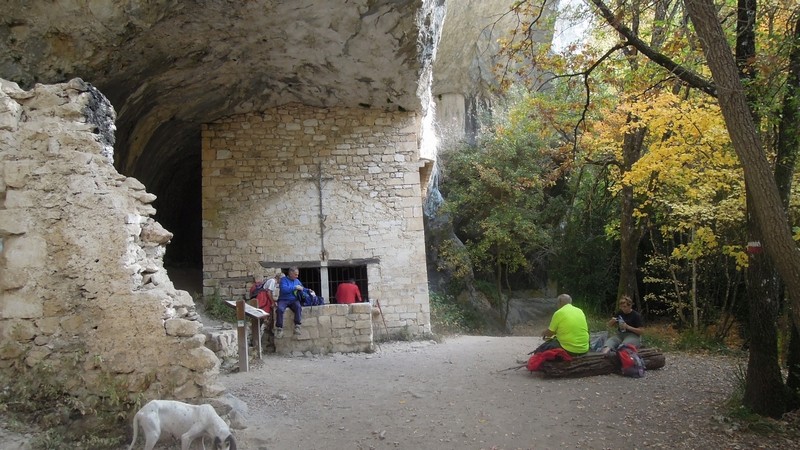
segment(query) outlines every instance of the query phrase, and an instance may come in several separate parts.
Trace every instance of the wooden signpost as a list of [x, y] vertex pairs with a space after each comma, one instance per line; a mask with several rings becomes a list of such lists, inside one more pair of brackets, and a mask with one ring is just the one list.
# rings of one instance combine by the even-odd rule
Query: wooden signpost
[[262, 334], [261, 321], [270, 319], [270, 314], [261, 309], [252, 306], [248, 304], [242, 299], [236, 301], [232, 300], [224, 301], [227, 305], [235, 309], [237, 313], [237, 330], [239, 361], [239, 368], [240, 372], [247, 372], [249, 369], [249, 362], [246, 323], [246, 317], [250, 317], [251, 327], [251, 335], [253, 338], [253, 344], [257, 351], [258, 358], [262, 358]]

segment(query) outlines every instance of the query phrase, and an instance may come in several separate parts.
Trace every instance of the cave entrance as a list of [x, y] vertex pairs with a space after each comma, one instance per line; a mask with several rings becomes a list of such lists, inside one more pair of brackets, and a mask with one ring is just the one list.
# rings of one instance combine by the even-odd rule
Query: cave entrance
[[175, 287], [188, 292], [193, 295], [202, 293], [203, 250], [202, 245], [202, 178], [200, 133], [198, 128], [193, 136], [182, 143], [179, 147], [163, 146], [160, 152], [147, 152], [137, 161], [133, 176], [145, 184], [147, 191], [157, 196], [152, 205], [157, 209], [154, 217], [164, 228], [173, 233], [173, 237], [167, 248], [163, 259], [164, 265]]

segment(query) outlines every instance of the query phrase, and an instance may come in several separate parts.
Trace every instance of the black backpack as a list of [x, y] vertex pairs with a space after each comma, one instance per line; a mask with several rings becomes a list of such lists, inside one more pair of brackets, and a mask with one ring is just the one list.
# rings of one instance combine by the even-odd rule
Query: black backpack
[[302, 306], [314, 306], [323, 305], [324, 301], [323, 297], [317, 295], [310, 289], [305, 288], [295, 292], [296, 295]]

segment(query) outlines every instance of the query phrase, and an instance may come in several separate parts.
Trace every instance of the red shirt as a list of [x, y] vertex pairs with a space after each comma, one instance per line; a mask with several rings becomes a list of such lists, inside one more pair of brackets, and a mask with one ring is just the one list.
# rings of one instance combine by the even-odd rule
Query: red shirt
[[359, 287], [353, 283], [346, 282], [339, 284], [335, 296], [336, 302], [339, 304], [349, 304], [362, 301], [362, 299]]

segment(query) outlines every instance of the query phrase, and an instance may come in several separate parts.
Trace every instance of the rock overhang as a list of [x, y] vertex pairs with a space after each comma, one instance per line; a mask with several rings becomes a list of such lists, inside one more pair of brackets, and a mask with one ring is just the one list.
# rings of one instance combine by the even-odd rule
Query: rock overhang
[[148, 3], [114, 0], [95, 2], [60, 2], [12, 0], [7, 2], [0, 24], [0, 76], [28, 88], [35, 83], [56, 83], [79, 77], [92, 84], [109, 98], [117, 112], [116, 166], [124, 173], [149, 181], [141, 162], [157, 164], [161, 161], [181, 162], [180, 154], [198, 146], [200, 125], [231, 115], [255, 112], [293, 102], [322, 107], [357, 107], [415, 111], [422, 107], [416, 92], [426, 53], [420, 45], [421, 0], [306, 0], [288, 1], [266, 0], [153, 1]]

